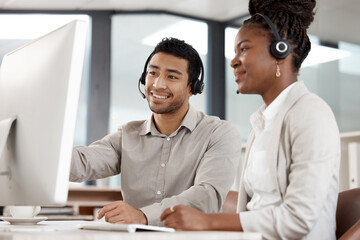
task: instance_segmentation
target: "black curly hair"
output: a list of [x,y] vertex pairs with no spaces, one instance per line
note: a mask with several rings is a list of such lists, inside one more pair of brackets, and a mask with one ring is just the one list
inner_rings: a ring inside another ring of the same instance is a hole
[[298,72],[302,63],[307,56],[311,49],[311,44],[306,31],[314,19],[315,14],[314,9],[316,4],[316,0],[249,0],[249,12],[252,17],[244,22],[244,27],[250,27],[255,24],[267,30],[268,30],[270,40],[274,42],[275,38],[269,26],[262,17],[255,13],[259,13],[267,16],[273,22],[280,36],[291,44],[293,57],[293,68],[295,72]]
[[186,43],[182,40],[175,38],[165,38],[157,44],[153,51],[148,58],[149,62],[153,56],[157,53],[162,52],[184,59],[188,60],[188,66],[187,70],[189,77],[188,84],[197,80],[200,75],[202,66],[202,61],[197,51],[190,45]]

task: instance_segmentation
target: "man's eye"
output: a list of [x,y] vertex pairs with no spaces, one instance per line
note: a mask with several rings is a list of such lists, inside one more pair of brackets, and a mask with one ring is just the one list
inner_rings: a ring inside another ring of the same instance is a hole
[[176,79],[178,78],[172,75],[169,75],[169,78],[172,79]]
[[148,74],[153,76],[153,75],[157,74],[153,71],[149,71]]

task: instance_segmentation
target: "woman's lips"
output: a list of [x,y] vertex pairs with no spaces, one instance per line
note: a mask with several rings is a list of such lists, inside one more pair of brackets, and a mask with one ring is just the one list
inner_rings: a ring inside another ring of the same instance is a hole
[[236,71],[235,73],[234,71],[235,81],[237,83],[241,82],[241,78],[245,73],[245,71]]

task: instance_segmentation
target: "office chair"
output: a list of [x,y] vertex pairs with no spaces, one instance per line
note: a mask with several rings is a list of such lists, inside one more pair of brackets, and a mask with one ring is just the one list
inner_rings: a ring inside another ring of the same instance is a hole
[[[337,224],[336,235],[337,239],[344,240],[360,240],[360,188],[356,188],[350,190],[344,191],[339,193],[337,206],[336,217],[336,226]],[[238,193],[237,191],[229,191],[222,207],[222,213],[236,213]]]
[[236,213],[237,206],[238,192],[236,191],[229,191],[229,192],[226,197],[226,198],[222,207],[222,212],[225,213]]
[[338,196],[337,210],[336,213],[336,222],[337,226],[336,235],[337,239],[346,240],[360,239],[360,188],[352,189],[340,192]]

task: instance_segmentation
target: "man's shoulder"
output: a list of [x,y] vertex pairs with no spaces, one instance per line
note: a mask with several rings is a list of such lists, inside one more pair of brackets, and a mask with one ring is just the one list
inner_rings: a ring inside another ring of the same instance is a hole
[[201,112],[200,115],[200,121],[198,122],[198,126],[203,126],[207,128],[214,129],[220,129],[225,130],[227,129],[233,131],[238,131],[234,124],[233,124],[229,121],[220,119],[218,116],[215,116],[207,115]]
[[218,144],[232,148],[238,148],[241,144],[241,138],[240,133],[235,125],[229,121],[223,120],[216,116],[210,116],[202,113],[199,120],[197,125],[193,132],[195,136],[204,139],[208,139],[210,145]]
[[140,131],[145,127],[146,123],[149,120],[134,120],[136,121],[131,121],[123,124],[118,128],[120,132],[121,131]]

